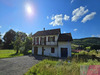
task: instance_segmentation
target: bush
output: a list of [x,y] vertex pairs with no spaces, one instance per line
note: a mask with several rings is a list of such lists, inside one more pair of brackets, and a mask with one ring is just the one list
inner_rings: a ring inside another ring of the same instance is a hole
[[97,54],[96,50],[91,50],[89,53],[89,55],[96,55]]
[[87,48],[86,46],[86,50],[90,50],[91,48],[89,45]]
[[86,51],[81,51],[80,50],[79,55],[88,55],[88,52]]

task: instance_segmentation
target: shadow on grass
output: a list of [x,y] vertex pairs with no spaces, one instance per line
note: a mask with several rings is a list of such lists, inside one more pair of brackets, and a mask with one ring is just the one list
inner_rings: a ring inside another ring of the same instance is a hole
[[19,54],[14,53],[14,54],[9,55],[12,57],[19,56],[23,56],[23,54],[17,53]]

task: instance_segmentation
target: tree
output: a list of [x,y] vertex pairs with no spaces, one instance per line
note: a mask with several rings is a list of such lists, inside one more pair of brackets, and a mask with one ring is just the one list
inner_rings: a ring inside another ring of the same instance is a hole
[[23,42],[24,42],[27,36],[26,33],[22,32],[17,32],[17,33],[16,37],[20,37]]
[[31,34],[30,32],[29,37],[32,37],[32,33]]
[[24,43],[24,48],[25,46],[24,53],[25,54],[27,54],[30,49],[32,49],[32,38],[31,37],[27,37]]
[[19,37],[17,37],[15,42],[14,43],[14,49],[16,50],[16,54],[18,54],[20,48],[22,43],[21,40],[21,38]]
[[0,44],[2,44],[2,40],[0,38]]
[[0,50],[2,47],[2,43],[3,45],[1,38],[0,40]]
[[6,33],[3,38],[4,40],[4,48],[11,49],[13,49],[13,44],[11,43],[15,41],[16,32],[13,30],[11,29],[7,32]]
[[96,50],[100,49],[100,45],[93,45],[92,44],[91,49],[95,49]]

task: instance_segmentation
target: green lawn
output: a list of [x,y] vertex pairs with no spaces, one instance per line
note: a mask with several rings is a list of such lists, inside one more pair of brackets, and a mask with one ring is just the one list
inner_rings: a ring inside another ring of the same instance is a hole
[[[15,50],[11,50],[7,49],[5,50],[0,50],[0,58],[9,58],[19,56],[23,56],[23,54],[16,54],[18,55],[14,54],[17,52]],[[31,53],[31,50],[29,50],[29,53]]]

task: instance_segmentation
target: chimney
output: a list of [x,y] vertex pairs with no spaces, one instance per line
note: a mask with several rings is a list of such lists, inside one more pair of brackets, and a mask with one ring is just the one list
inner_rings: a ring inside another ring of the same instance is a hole
[[45,31],[45,28],[43,28],[43,31]]

